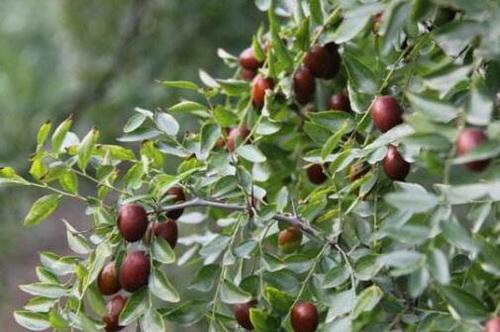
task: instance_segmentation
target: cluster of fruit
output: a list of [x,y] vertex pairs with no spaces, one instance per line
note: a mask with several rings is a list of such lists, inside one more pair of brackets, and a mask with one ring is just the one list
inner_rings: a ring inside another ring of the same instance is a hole
[[[163,221],[157,220],[150,222],[147,211],[141,205],[135,204],[128,204],[120,207],[118,215],[117,225],[121,236],[127,241],[131,243],[136,242],[144,238],[146,244],[150,243],[153,237],[161,237],[168,242],[172,249],[176,247],[178,236],[178,231],[176,220],[183,214],[183,209],[175,209],[166,213],[167,220]],[[117,271],[115,260],[106,264],[99,274],[97,283],[99,291],[106,296],[110,296],[117,293],[122,289],[129,292],[134,292],[147,285],[151,267],[150,257],[143,251],[138,250],[128,252]],[[119,330],[122,328],[119,324],[119,316],[127,301],[127,297],[120,295],[114,295],[106,306],[106,315],[102,318],[105,325],[105,331],[110,332]],[[185,201],[185,197],[183,189],[179,185],[169,189],[165,195],[165,199],[174,203]]]

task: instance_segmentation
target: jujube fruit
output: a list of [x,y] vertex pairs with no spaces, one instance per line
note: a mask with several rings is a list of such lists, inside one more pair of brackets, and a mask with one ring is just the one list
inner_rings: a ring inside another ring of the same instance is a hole
[[148,219],[147,214],[145,210],[142,206],[135,204],[128,204],[120,207],[119,211],[118,220],[118,228],[120,233],[126,240],[130,242],[134,242],[140,240],[144,235],[147,229],[148,225]]
[[240,74],[243,79],[247,81],[252,81],[253,79],[257,74],[257,73],[258,72],[254,71],[244,68],[242,68]]
[[245,69],[255,72],[262,66],[262,62],[258,61],[255,55],[252,47],[249,47],[242,51],[242,52],[239,57],[239,61],[242,68]]
[[262,75],[258,75],[252,80],[251,97],[253,105],[257,108],[262,108],[265,102],[265,95],[267,90],[273,90],[274,84],[273,79],[264,77]]
[[254,299],[246,303],[244,303],[234,304],[232,308],[234,316],[236,320],[240,326],[247,330],[253,330],[254,328],[252,322],[251,324],[250,315],[250,309],[256,306],[258,302]]
[[288,254],[294,252],[299,248],[302,241],[302,233],[300,229],[296,226],[292,226],[285,229],[279,232],[278,237],[278,246],[280,250],[284,253]]
[[227,143],[227,147],[230,152],[233,152],[238,146],[240,144],[245,141],[249,134],[250,134],[250,130],[244,126],[239,127],[231,129],[228,135]]
[[309,166],[306,171],[308,179],[313,183],[318,185],[321,184],[327,180],[327,177],[323,170],[322,166],[319,164],[314,164],[310,166]]
[[293,306],[291,313],[291,322],[294,332],[313,332],[317,329],[319,322],[319,315],[315,305],[314,304],[305,302],[306,303],[298,303]]
[[340,56],[337,49],[337,45],[333,43],[329,43],[323,46],[317,45],[312,47],[306,55],[304,59],[304,64],[311,72],[315,77],[326,79],[331,79],[335,77],[338,72],[340,68]]
[[155,222],[152,227],[152,230],[157,237],[161,237],[168,242],[171,248],[174,249],[177,243],[178,237],[178,229],[177,224],[174,220],[170,219],[165,222]]
[[142,251],[134,251],[127,254],[122,263],[120,270],[119,280],[122,287],[129,292],[133,292],[147,285],[150,272],[150,261],[149,257]]
[[351,111],[350,102],[348,96],[342,91],[335,94],[329,99],[329,104],[328,102],[329,109],[333,110],[337,110],[349,112]]
[[305,67],[300,67],[295,73],[293,77],[295,97],[296,101],[301,104],[305,104],[313,100],[315,91],[315,79],[310,70]]
[[492,319],[488,320],[485,326],[485,332],[500,332],[500,318],[498,317],[494,317],[496,318],[490,318]]
[[115,295],[106,305],[106,313],[103,317],[102,320],[104,324],[104,330],[107,332],[114,332],[123,329],[123,327],[119,325],[119,318],[120,314],[124,307],[127,301],[127,298],[121,295]]
[[[458,156],[463,155],[478,147],[482,144],[486,142],[488,139],[487,135],[482,131],[478,129],[474,128],[469,128],[460,133],[457,139],[456,144],[456,152]],[[469,170],[478,172],[484,170],[488,165],[491,159],[486,159],[482,160],[472,161],[464,164],[465,168],[469,169]]]
[[390,145],[387,152],[385,157],[383,160],[383,167],[386,174],[389,178],[395,181],[403,181],[409,173],[410,169],[410,163],[403,159],[403,158],[396,147],[392,145]]
[[114,260],[105,265],[101,271],[98,277],[97,284],[101,294],[108,296],[114,294],[120,290],[121,288],[118,278]]
[[377,97],[371,109],[371,115],[374,123],[377,128],[382,132],[386,132],[392,128],[403,122],[402,115],[403,115],[403,111],[396,99],[390,96],[381,96]]
[[[183,188],[179,186],[174,186],[167,190],[166,195],[170,200],[171,202],[176,203],[184,202],[185,200],[185,196]],[[167,217],[171,219],[176,220],[183,214],[184,208],[179,208],[181,209],[176,209],[169,211],[166,213]]]

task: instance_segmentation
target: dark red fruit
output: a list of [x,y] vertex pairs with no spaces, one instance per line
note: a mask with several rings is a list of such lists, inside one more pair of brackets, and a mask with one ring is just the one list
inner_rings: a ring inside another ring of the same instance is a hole
[[250,320],[250,309],[256,306],[257,305],[257,301],[256,300],[252,300],[246,303],[234,304],[232,308],[233,310],[234,316],[236,320],[240,326],[247,330],[253,330],[254,328]]
[[145,210],[142,206],[135,204],[128,204],[120,207],[118,218],[118,227],[121,234],[126,240],[130,242],[134,242],[140,240],[144,235],[147,229],[148,225],[148,220],[147,215]]
[[306,170],[308,178],[312,183],[317,184],[321,184],[327,180],[327,177],[323,170],[322,166],[319,164],[314,164],[310,166]]
[[120,295],[116,295],[107,303],[106,308],[106,312],[105,316],[103,316],[102,320],[104,324],[104,330],[107,332],[113,332],[121,330],[123,327],[119,325],[119,318],[120,314],[124,307],[127,301],[126,297]]
[[255,56],[254,52],[252,47],[248,47],[250,48],[247,48],[240,54],[239,59],[240,64],[243,69],[246,69],[255,72],[262,66],[262,62],[259,62]]
[[[460,133],[456,142],[456,152],[458,156],[463,155],[476,148],[488,140],[488,138],[484,132],[478,129],[473,128],[469,128]],[[486,160],[481,160],[469,162],[464,164],[467,169],[478,172],[484,170],[488,165],[491,159],[484,159]]]
[[149,256],[142,251],[133,251],[128,254],[123,261],[120,270],[119,281],[122,287],[129,292],[133,292],[147,285],[150,272],[150,261]]
[[285,229],[279,232],[278,237],[278,246],[280,250],[284,253],[288,254],[294,252],[299,248],[302,241],[302,233],[300,229],[294,226]]
[[396,147],[392,145],[389,145],[387,153],[383,161],[383,167],[385,172],[389,178],[395,181],[403,181],[409,173],[410,169],[410,164],[404,160]]
[[396,99],[390,96],[381,96],[376,98],[371,110],[371,115],[374,123],[377,128],[382,132],[386,132],[397,125],[403,122],[402,115],[403,111]]
[[243,68],[241,70],[241,76],[244,80],[248,81],[252,81],[253,79],[257,74],[257,72],[255,71],[250,70]]
[[328,104],[329,105],[329,109],[333,110],[337,110],[349,112],[351,111],[350,102],[349,98],[348,97],[345,93],[341,91],[331,97]]
[[310,70],[305,67],[297,69],[293,78],[294,84],[295,99],[301,104],[305,104],[313,100],[315,91],[315,79]]
[[331,79],[335,77],[338,72],[340,68],[340,56],[337,49],[337,45],[333,43],[330,43],[323,46],[316,45],[312,47],[306,55],[304,59],[304,64],[311,72],[315,77],[327,79]]
[[265,95],[267,90],[272,90],[274,86],[274,82],[271,78],[267,78],[260,75],[258,75],[253,79],[252,83],[251,96],[253,105],[257,108],[262,108],[264,104],[265,100]]
[[291,312],[291,322],[294,332],[313,332],[317,329],[319,322],[319,315],[317,310],[314,304],[310,303],[296,303]]
[[[175,204],[176,203],[184,202],[185,200],[185,195],[182,187],[178,186],[175,186],[171,188],[166,192],[166,195],[169,199],[169,201]],[[176,220],[183,214],[184,209],[182,207],[181,209],[177,209],[173,210],[167,212],[167,217],[171,219]]]
[[98,277],[98,287],[101,293],[102,294],[108,296],[114,294],[120,290],[121,288],[116,271],[115,264],[114,260],[105,265],[101,271]]
[[167,241],[172,249],[174,249],[177,243],[178,237],[178,229],[177,225],[175,221],[170,219],[165,222],[155,222],[152,228],[154,232],[155,236],[161,237]]
[[487,321],[486,325],[485,326],[485,332],[500,332],[500,319],[498,316]]
[[243,142],[244,142],[250,133],[249,129],[243,126],[240,127],[231,129],[228,135],[227,143],[227,147],[230,152],[232,152]]

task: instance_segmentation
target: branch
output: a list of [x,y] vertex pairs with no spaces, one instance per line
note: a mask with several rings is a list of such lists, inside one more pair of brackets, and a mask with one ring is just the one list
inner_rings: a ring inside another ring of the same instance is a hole
[[[252,213],[251,209],[247,206],[236,204],[226,203],[221,201],[211,200],[195,197],[193,199],[180,203],[164,207],[158,210],[148,212],[148,214],[158,214],[180,209],[192,207],[209,207],[232,211],[245,211],[250,214]],[[280,214],[278,213],[272,217],[272,219],[286,223],[299,228],[304,233],[314,240],[323,240],[319,233],[307,224],[306,221],[298,216],[289,214]],[[330,245],[334,246],[339,245],[334,241],[327,239],[326,240]]]

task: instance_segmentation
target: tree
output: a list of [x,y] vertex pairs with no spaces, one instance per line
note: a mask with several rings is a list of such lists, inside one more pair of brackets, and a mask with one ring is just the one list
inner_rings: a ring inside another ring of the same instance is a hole
[[[500,267],[497,218],[499,196],[497,176],[498,132],[499,52],[497,38],[500,4],[492,1],[399,1],[361,3],[312,0],[294,2],[256,1],[258,8],[268,13],[269,25],[260,29],[240,58],[220,49],[218,55],[236,72],[231,79],[215,79],[204,71],[199,72],[202,85],[188,81],[162,81],[167,88],[194,91],[199,96],[156,111],[138,108],[125,126],[120,145],[99,144],[99,131],[94,128],[80,140],[71,130],[71,117],[52,130],[51,122],[43,124],[37,136],[37,149],[31,161],[32,180],[21,177],[9,166],[0,170],[0,183],[45,188],[49,193],[36,201],[24,221],[30,227],[50,217],[64,198],[85,203],[90,225],[89,230],[77,230],[66,221],[69,246],[77,256],[61,256],[48,252],[41,253],[41,265],[36,269],[40,281],[19,287],[34,296],[15,316],[19,324],[31,330],[70,328],[91,331],[101,329],[103,321],[108,331],[136,323],[141,331],[162,331],[167,324],[190,325],[205,321],[209,331],[232,331],[236,326],[259,331],[366,331],[370,330],[451,331],[476,331],[498,313]],[[196,274],[189,278],[190,297],[185,298],[167,276],[174,264],[196,266]],[[199,132],[182,134],[174,114],[190,113],[199,120]],[[83,194],[77,191],[79,180],[95,182],[96,192]],[[199,225],[196,234],[183,236],[183,230],[190,222]],[[112,295],[121,286],[129,295],[114,295],[106,306],[103,294]],[[175,252],[177,241],[186,249],[177,260]],[[130,142],[140,142],[139,152],[124,146]],[[498,317],[487,324],[488,331],[496,331]],[[164,171],[178,159],[177,171]]]

